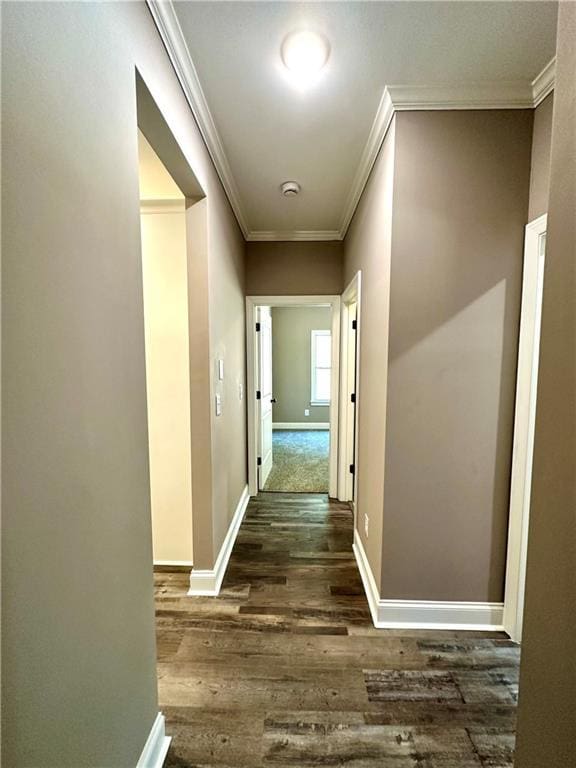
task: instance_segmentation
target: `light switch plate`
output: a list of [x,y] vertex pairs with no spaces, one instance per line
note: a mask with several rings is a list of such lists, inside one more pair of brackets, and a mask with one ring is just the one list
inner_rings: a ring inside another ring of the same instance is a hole
[[219,380],[223,380],[224,378],[224,363],[223,359],[219,359],[218,362],[218,376]]
[[309,409],[305,409],[304,414],[304,415],[308,417],[309,415],[310,417],[310,411]]
[[215,410],[216,416],[220,416],[222,412],[222,408],[221,395],[216,393],[215,398]]
[[366,536],[368,536],[369,526],[369,520],[368,515],[365,514],[364,517],[364,524],[365,532]]

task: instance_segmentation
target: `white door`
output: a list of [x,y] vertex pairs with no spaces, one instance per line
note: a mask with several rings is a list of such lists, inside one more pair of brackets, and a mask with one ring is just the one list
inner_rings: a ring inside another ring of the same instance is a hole
[[259,380],[257,386],[257,396],[259,408],[258,464],[258,483],[259,491],[263,489],[272,468],[273,460],[273,451],[272,438],[273,426],[272,403],[272,320],[270,307],[259,307],[257,311],[258,345],[258,368]]
[[523,288],[520,327],[515,417],[511,479],[510,512],[504,614],[504,628],[515,642],[520,642],[522,634],[525,582],[535,424],[542,301],[544,272],[547,218],[545,214],[527,226],[524,259]]
[[356,376],[357,336],[356,332],[357,314],[357,305],[354,301],[348,308],[348,319],[349,325],[347,339],[348,340],[346,353],[348,358],[346,367],[347,377],[347,394],[346,432],[347,460],[348,468],[346,488],[346,501],[354,501],[356,462],[355,458],[356,454],[355,436],[356,432]]

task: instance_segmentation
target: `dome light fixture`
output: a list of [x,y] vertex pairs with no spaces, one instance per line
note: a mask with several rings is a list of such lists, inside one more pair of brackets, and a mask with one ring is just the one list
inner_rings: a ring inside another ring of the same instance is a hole
[[304,29],[289,34],[284,40],[281,47],[281,54],[282,60],[292,80],[299,86],[305,86],[310,85],[317,81],[328,60],[330,53],[330,46],[328,40],[323,36],[310,30]]
[[292,197],[296,196],[300,193],[301,187],[297,182],[293,181],[286,181],[281,185],[281,189],[283,196],[288,197]]

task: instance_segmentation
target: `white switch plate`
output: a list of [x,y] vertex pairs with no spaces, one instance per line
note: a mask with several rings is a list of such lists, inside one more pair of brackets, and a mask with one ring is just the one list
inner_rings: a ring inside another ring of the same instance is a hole
[[219,380],[223,380],[224,378],[224,363],[223,359],[219,359],[218,362],[218,376]]
[[306,416],[310,416],[310,411],[309,409],[305,409],[304,414]]
[[239,399],[241,402],[243,399],[243,385],[241,382],[238,387]]
[[369,524],[369,520],[368,515],[365,514],[364,517],[364,524],[365,532],[366,536],[368,536]]
[[216,393],[215,398],[215,410],[216,416],[220,416],[222,412],[222,408],[221,395]]

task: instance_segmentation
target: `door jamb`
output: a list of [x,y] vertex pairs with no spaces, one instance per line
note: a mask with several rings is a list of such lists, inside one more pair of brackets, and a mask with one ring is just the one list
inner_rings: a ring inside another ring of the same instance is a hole
[[520,642],[523,616],[532,470],[534,428],[537,396],[536,392],[538,365],[534,366],[534,355],[538,353],[539,348],[542,287],[540,268],[540,239],[547,231],[547,215],[543,214],[525,227],[525,239],[516,397],[511,478],[510,507],[503,620],[504,629],[514,641]]
[[356,401],[354,424],[354,458],[353,462],[355,470],[353,480],[354,494],[354,500],[352,504],[355,515],[358,496],[358,419],[359,406],[361,310],[361,271],[358,271],[347,286],[342,295],[341,317],[340,388],[341,393],[340,404],[340,416],[338,493],[339,501],[351,501],[347,496],[347,476],[349,472],[348,449],[347,440],[348,434],[347,421],[348,405],[346,396],[348,377],[348,357],[347,350],[351,329],[351,325],[349,309],[351,304],[356,304],[356,379],[355,389]]
[[296,306],[330,306],[332,314],[332,364],[330,418],[329,490],[329,496],[336,499],[338,490],[338,458],[340,351],[340,295],[291,295],[289,296],[250,296],[246,297],[247,402],[248,424],[248,480],[249,494],[254,497],[258,492],[257,459],[257,418],[258,414],[255,397],[257,376],[256,335],[256,307],[261,306],[279,307]]

